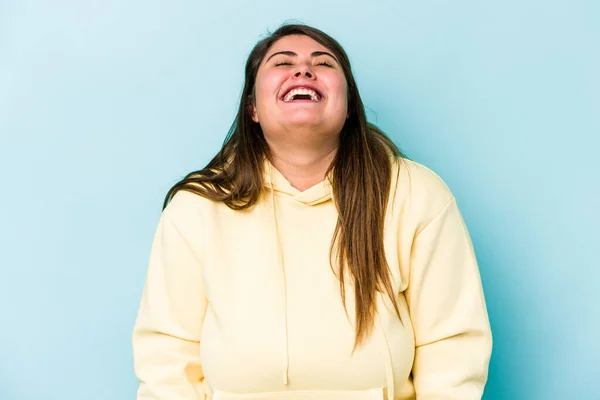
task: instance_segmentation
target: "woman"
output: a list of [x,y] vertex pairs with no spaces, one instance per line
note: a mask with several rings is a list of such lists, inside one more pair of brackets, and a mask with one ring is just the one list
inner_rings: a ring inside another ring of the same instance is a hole
[[222,149],[206,168],[188,175],[168,192],[150,255],[148,273],[133,337],[135,369],[140,382],[138,400],[323,399],[481,399],[486,380],[492,340],[481,282],[471,241],[452,193],[436,173],[406,158],[384,134],[366,121],[364,110],[346,53],[336,41],[317,29],[302,25],[285,25],[257,44],[247,60],[245,83],[236,120]]

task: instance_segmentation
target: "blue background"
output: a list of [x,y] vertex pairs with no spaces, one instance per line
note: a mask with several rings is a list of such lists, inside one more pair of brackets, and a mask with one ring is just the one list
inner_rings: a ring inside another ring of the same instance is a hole
[[151,242],[166,190],[187,172],[201,168],[219,148],[235,114],[243,80],[243,66],[250,49],[260,37],[290,17],[317,26],[337,38],[348,51],[370,120],[384,129],[409,156],[435,170],[454,191],[473,238],[481,269],[495,337],[495,347],[485,399],[600,399],[600,302],[599,287],[600,207],[600,3],[596,1],[375,1],[217,1],[34,1],[0,0],[0,245],[0,400],[67,400],[134,399],[137,383],[133,374],[130,338],[144,279]]

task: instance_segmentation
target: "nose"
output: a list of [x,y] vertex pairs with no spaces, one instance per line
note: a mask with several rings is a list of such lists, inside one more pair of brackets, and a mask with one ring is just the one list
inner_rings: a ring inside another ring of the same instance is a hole
[[300,64],[297,70],[293,75],[297,78],[303,75],[305,75],[307,78],[312,79],[314,78],[314,73],[309,66],[308,66],[304,64]]

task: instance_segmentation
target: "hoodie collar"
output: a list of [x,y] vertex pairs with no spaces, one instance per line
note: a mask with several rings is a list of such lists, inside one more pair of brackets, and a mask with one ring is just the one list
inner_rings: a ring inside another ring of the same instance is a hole
[[326,202],[332,199],[333,191],[330,175],[324,179],[324,180],[309,188],[303,191],[294,188],[291,184],[272,164],[268,159],[265,159],[263,171],[264,183],[265,187],[273,189],[275,195],[282,197],[286,197],[298,202],[311,206]]

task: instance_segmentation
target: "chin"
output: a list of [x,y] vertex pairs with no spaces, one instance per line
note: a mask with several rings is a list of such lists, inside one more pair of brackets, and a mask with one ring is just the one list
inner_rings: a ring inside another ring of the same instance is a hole
[[315,119],[296,119],[288,121],[288,125],[290,126],[301,127],[315,127],[320,126],[322,125],[322,121]]
[[323,118],[321,116],[309,115],[291,115],[283,121],[284,124],[290,126],[318,126],[324,124]]

